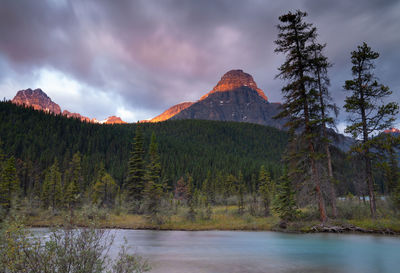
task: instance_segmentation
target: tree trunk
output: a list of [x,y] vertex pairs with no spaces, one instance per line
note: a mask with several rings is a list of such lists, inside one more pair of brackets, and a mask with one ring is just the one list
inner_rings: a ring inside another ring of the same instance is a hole
[[332,206],[332,214],[335,219],[337,216],[336,197],[334,186],[334,180],[332,166],[331,155],[328,142],[325,146],[326,151],[328,168],[329,181],[330,191]]
[[317,169],[315,160],[313,157],[315,150],[314,152],[314,147],[311,141],[310,140],[309,146],[311,154],[311,165],[313,176],[314,183],[317,196],[319,209],[321,222],[325,223],[327,219],[325,206],[320,184],[320,181],[318,169]]
[[[325,148],[327,159],[328,171],[329,179],[328,184],[329,184],[331,200],[332,204],[332,210],[333,218],[337,218],[336,196],[335,192],[334,185],[333,186],[334,180],[332,166],[331,155],[329,147],[328,138],[326,127],[326,123],[325,118],[326,118],[325,111],[325,104],[323,94],[323,89],[321,79],[321,75],[319,67],[317,67],[316,72],[317,72],[317,76],[319,93],[319,98],[320,102],[321,110],[322,125],[323,135],[325,139]],[[317,58],[317,54],[315,50],[314,53],[314,57]]]
[[[318,202],[319,206],[320,216],[322,223],[325,223],[327,218],[323,196],[321,190],[320,183],[320,179],[315,160],[314,158],[315,152],[314,146],[312,141],[310,138],[309,143],[310,154],[312,173],[312,179],[314,180],[315,188],[317,194]],[[312,130],[310,127],[310,115],[309,110],[308,99],[305,86],[303,80],[301,82],[300,90],[304,99],[303,110],[304,108],[304,121],[306,137],[308,137],[312,134]],[[297,56],[300,69],[299,70],[299,78],[304,80],[303,64],[302,55],[300,50],[300,46],[299,42],[297,29],[293,24],[293,28],[295,32],[296,38],[296,44]]]
[[367,149],[366,151],[365,160],[366,172],[367,178],[366,176],[367,181],[370,203],[371,216],[374,218],[376,218],[376,203],[374,191],[373,182],[372,172],[371,161],[369,158],[368,153],[369,153],[369,149]]

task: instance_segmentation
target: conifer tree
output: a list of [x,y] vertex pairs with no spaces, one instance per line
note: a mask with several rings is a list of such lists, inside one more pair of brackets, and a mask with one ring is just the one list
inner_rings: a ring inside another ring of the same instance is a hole
[[330,140],[328,136],[327,125],[333,126],[335,125],[334,118],[328,114],[333,112],[334,116],[338,117],[338,107],[333,102],[328,89],[330,82],[328,75],[328,68],[332,66],[325,55],[324,57],[323,51],[327,44],[320,44],[315,41],[314,40],[311,49],[313,52],[313,57],[311,60],[314,71],[314,79],[315,77],[314,87],[316,90],[318,99],[317,103],[319,107],[320,118],[320,122],[322,142],[324,147],[328,173],[328,184],[332,208],[332,213],[334,218],[337,218],[336,197],[334,186],[334,180],[330,147]]
[[321,119],[318,104],[318,93],[312,87],[315,82],[313,66],[311,61],[313,57],[312,44],[316,37],[316,28],[311,24],[304,22],[303,18],[308,14],[299,10],[294,13],[290,12],[279,17],[281,24],[277,26],[279,31],[278,38],[275,42],[277,45],[275,52],[286,54],[286,60],[280,67],[278,77],[288,82],[282,89],[284,97],[284,102],[282,105],[282,112],[275,118],[287,118],[286,125],[292,133],[298,132],[305,142],[305,146],[298,151],[295,156],[304,155],[311,168],[311,178],[315,187],[319,209],[321,221],[325,222],[327,218],[325,207],[325,202],[321,188],[321,184],[319,171],[317,167],[317,160],[321,156],[316,150],[316,139],[318,135],[317,125],[321,123]]
[[93,202],[103,206],[111,207],[118,192],[118,187],[115,181],[111,176],[111,175],[106,172],[103,172],[101,179],[96,182],[93,187]]
[[74,181],[71,181],[66,188],[65,192],[64,201],[67,206],[71,211],[71,213],[79,199],[80,195],[77,187]]
[[2,165],[5,159],[5,155],[2,146],[3,148],[3,144],[0,138],[0,173],[2,169]]
[[152,215],[156,215],[159,211],[161,205],[161,201],[163,197],[164,187],[165,187],[161,181],[161,165],[159,156],[158,151],[158,145],[156,141],[156,137],[153,131],[149,148],[149,162],[147,167],[147,171],[144,178],[145,182],[145,187],[143,193],[145,197],[146,208],[148,213]]
[[14,157],[12,156],[3,162],[1,171],[0,176],[0,206],[7,210],[11,209],[11,203],[12,199],[19,190],[19,183],[16,170]]
[[261,197],[263,203],[264,211],[264,216],[269,216],[270,212],[270,206],[271,204],[273,191],[273,187],[271,179],[269,173],[266,171],[264,166],[263,165],[260,167],[259,178],[259,193]]
[[188,218],[189,220],[194,221],[196,217],[195,204],[195,189],[193,179],[191,175],[189,174],[187,175],[188,193],[188,206],[189,204]]
[[53,210],[57,207],[60,207],[62,200],[63,195],[61,181],[61,173],[60,173],[57,159],[55,159],[53,165],[47,170],[44,181],[42,186],[41,199],[45,208],[51,206]]
[[212,177],[211,178],[211,173],[209,170],[207,173],[207,176],[202,185],[202,190],[203,194],[205,194],[208,203],[215,203],[215,189],[213,181],[214,181]]
[[179,200],[187,200],[188,194],[188,186],[186,183],[186,182],[182,176],[177,182],[175,189],[175,198],[177,198]]
[[131,198],[134,200],[141,201],[143,197],[144,184],[145,182],[144,177],[146,173],[145,168],[143,140],[142,130],[139,125],[136,127],[136,131],[133,145],[133,149],[131,152],[128,165],[128,174],[125,183],[125,189],[127,190],[129,198]]
[[295,195],[292,184],[286,171],[285,171],[284,175],[280,178],[280,182],[277,187],[276,198],[274,204],[274,210],[283,221],[293,221],[297,213],[297,208],[294,196]]
[[400,201],[397,190],[398,190],[400,182],[400,170],[398,158],[398,153],[400,146],[400,136],[395,136],[390,133],[386,133],[375,137],[373,146],[376,151],[378,151],[378,162],[377,164],[379,169],[383,170],[383,174],[385,179],[385,187],[386,195],[388,195],[396,202],[396,200]]
[[240,170],[238,179],[235,181],[237,182],[236,187],[236,191],[238,198],[238,211],[241,216],[244,212],[244,201],[245,187],[245,183],[242,172]]
[[398,210],[396,211],[400,211],[400,178],[397,182],[397,185],[395,187],[393,192],[391,196],[393,201],[393,203],[395,207]]
[[379,53],[375,52],[364,42],[362,45],[357,47],[357,50],[351,53],[352,71],[354,78],[345,82],[344,88],[350,95],[346,97],[344,108],[350,114],[348,118],[350,123],[345,130],[346,133],[350,133],[357,142],[357,145],[353,147],[353,151],[359,153],[363,156],[365,167],[365,178],[369,194],[371,217],[376,218],[376,206],[372,168],[372,157],[370,147],[373,142],[371,135],[382,130],[390,127],[394,121],[394,117],[398,112],[399,107],[397,103],[393,102],[385,103],[383,100],[390,96],[393,92],[388,87],[378,82],[373,72],[375,66],[374,61],[379,57]]
[[82,192],[84,189],[82,173],[81,159],[81,155],[80,152],[76,152],[72,157],[71,162],[70,160],[69,167],[67,173],[67,180],[65,184],[68,185],[72,182],[76,185],[75,186],[79,192]]

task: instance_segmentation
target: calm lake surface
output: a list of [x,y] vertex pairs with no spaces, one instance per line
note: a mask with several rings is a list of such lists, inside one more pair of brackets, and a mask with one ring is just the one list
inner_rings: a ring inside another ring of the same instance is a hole
[[116,255],[119,247],[126,239],[132,251],[148,259],[152,267],[152,273],[270,273],[319,272],[333,273],[340,272],[381,273],[390,272],[396,273],[400,272],[400,238],[370,235],[328,234],[288,234],[273,232],[210,231],[198,231],[194,232],[178,231],[122,230],[110,230],[116,236],[111,255]]

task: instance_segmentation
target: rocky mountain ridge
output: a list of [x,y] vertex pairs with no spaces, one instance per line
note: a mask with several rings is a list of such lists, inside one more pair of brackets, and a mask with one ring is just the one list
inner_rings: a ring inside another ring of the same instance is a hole
[[53,102],[47,94],[40,89],[33,90],[29,88],[30,89],[22,90],[18,91],[16,95],[13,99],[12,102],[19,105],[23,105],[32,107],[36,110],[40,110],[57,115],[61,115],[61,109],[59,105]]
[[186,102],[173,106],[158,116],[147,122],[158,122],[170,119],[200,119],[209,120],[228,121],[247,122],[271,126],[282,129],[285,121],[272,119],[279,113],[280,103],[270,103],[263,90],[259,88],[251,75],[240,69],[231,70],[224,74],[214,88],[195,102]]
[[68,118],[75,118],[85,122],[93,123],[110,124],[122,124],[127,122],[122,121],[121,118],[114,116],[109,117],[103,121],[99,121],[96,119],[83,116],[78,113],[73,113],[66,110],[62,111],[59,105],[51,100],[44,91],[38,88],[33,90],[29,88],[29,89],[22,90],[18,91],[16,95],[12,100],[12,102],[18,105],[22,105],[28,107],[32,107],[36,110],[39,110],[56,115],[62,115]]
[[[173,106],[165,111],[161,114],[150,120],[148,120],[147,122],[159,122],[167,120],[171,118],[180,112],[194,104],[193,102],[184,102]],[[146,121],[143,121],[141,122],[146,122]]]

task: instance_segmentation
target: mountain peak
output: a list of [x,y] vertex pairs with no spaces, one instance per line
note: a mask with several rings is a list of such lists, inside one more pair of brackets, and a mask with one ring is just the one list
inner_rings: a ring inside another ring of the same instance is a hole
[[384,133],[393,134],[400,134],[400,130],[396,128],[391,128],[386,130],[385,129]]
[[109,117],[103,121],[99,122],[101,123],[108,124],[124,124],[128,123],[124,121],[119,117],[115,116],[111,116]]
[[193,102],[184,102],[173,106],[167,110],[163,112],[163,113],[148,121],[146,122],[159,122],[167,120],[174,116],[180,112],[194,104]]
[[57,115],[62,115],[68,118],[73,118],[78,119],[84,122],[96,123],[115,124],[125,124],[126,122],[115,116],[108,117],[105,121],[100,122],[94,118],[91,119],[88,117],[83,116],[78,113],[72,113],[65,109],[62,113],[60,106],[51,100],[51,99],[43,90],[39,89],[40,88],[33,90],[30,88],[18,91],[15,97],[13,98],[12,103],[28,107],[32,107],[36,110],[39,110]]
[[236,70],[231,70],[224,74],[221,79],[215,87],[207,94],[200,98],[200,100],[207,98],[211,93],[231,91],[243,87],[247,87],[252,89],[256,91],[260,97],[267,101],[268,99],[263,91],[264,90],[259,89],[253,78],[250,74],[244,72],[240,69],[234,69]]
[[18,91],[16,95],[13,99],[12,102],[19,105],[24,105],[30,107],[32,107],[37,110],[40,110],[58,115],[61,114],[61,109],[59,105],[55,103],[48,97],[46,93],[39,89],[33,90],[29,88],[27,89]]

